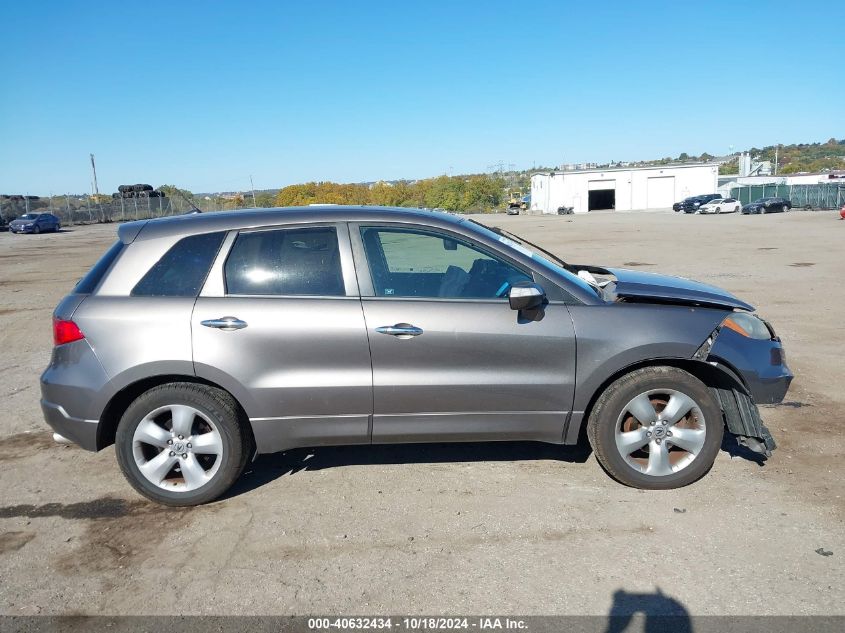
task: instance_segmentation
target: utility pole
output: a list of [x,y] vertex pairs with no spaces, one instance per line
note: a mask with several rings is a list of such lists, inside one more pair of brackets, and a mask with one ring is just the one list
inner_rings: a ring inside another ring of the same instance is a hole
[[775,153],[775,158],[774,175],[777,176],[778,170],[778,156],[779,144],[776,144]]
[[253,202],[253,206],[257,208],[256,198],[254,188],[253,180],[252,175],[249,176],[251,187],[252,196]]
[[98,198],[99,196],[97,178],[95,163],[95,158],[93,152],[90,156],[93,178],[93,183],[94,195]]

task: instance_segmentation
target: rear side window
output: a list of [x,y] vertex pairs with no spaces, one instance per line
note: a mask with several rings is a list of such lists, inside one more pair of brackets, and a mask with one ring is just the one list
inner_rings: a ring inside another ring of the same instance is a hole
[[80,294],[90,294],[95,290],[106,273],[123,249],[124,244],[120,241],[116,241],[109,249],[96,263],[82,279],[76,285],[74,292]]
[[336,230],[332,227],[314,227],[301,229],[281,229],[239,234],[225,264],[226,293],[232,295],[289,295],[312,296],[345,296]]
[[144,276],[132,290],[132,296],[196,297],[208,274],[211,265],[226,233],[219,232],[190,236],[182,239],[169,249],[165,254]]

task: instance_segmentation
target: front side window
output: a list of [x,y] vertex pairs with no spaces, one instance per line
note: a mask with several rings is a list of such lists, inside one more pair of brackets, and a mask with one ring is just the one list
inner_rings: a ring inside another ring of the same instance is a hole
[[225,263],[226,294],[235,295],[345,296],[336,230],[332,227],[314,227],[298,229],[282,229],[243,233],[239,234]]
[[182,239],[169,249],[144,276],[132,290],[132,296],[197,297],[226,233],[218,232],[190,236]]
[[414,229],[385,227],[361,227],[361,233],[376,296],[444,298],[490,299],[505,297],[513,283],[533,280],[529,274],[475,246],[446,234]]

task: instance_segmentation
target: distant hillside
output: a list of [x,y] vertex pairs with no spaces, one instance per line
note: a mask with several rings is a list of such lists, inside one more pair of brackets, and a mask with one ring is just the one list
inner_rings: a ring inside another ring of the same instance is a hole
[[[786,174],[804,172],[819,172],[831,170],[845,170],[845,139],[839,140],[832,138],[824,143],[782,145],[777,148],[778,168],[778,174]],[[775,157],[775,146],[768,146],[761,149],[753,148],[748,150],[754,160],[771,161],[774,165]]]

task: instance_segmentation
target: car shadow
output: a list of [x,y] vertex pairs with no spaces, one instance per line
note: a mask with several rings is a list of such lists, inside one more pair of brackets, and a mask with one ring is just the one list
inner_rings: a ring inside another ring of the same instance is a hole
[[244,473],[223,498],[234,497],[260,487],[284,476],[294,476],[302,472],[362,465],[423,464],[474,462],[504,462],[552,460],[568,463],[585,463],[592,451],[587,443],[574,446],[567,446],[534,442],[468,442],[454,443],[361,445],[294,449],[280,453],[261,455],[249,465]]

